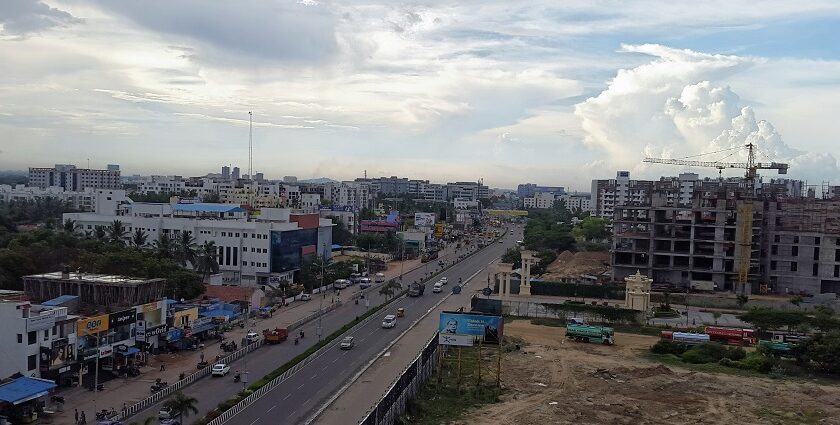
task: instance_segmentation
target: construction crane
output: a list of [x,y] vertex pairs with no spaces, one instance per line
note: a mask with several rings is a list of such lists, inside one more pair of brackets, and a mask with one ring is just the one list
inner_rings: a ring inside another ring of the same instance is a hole
[[[717,168],[721,174],[723,169],[744,169],[748,187],[745,198],[738,205],[737,210],[740,235],[738,239],[739,252],[738,257],[738,286],[735,291],[739,294],[746,294],[750,292],[748,284],[752,245],[752,231],[754,211],[753,202],[757,169],[774,169],[780,174],[787,174],[789,165],[785,163],[759,163],[755,162],[755,155],[756,147],[753,143],[749,143],[744,146],[748,152],[747,162],[740,162],[700,161],[680,159],[646,158],[642,162],[672,165],[681,165],[701,167]],[[762,292],[766,292],[766,285],[762,285]]]

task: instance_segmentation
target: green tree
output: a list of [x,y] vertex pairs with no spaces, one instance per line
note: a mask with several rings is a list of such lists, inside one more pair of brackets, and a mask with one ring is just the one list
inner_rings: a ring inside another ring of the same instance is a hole
[[219,193],[217,192],[212,192],[205,194],[202,199],[202,202],[209,203],[222,203],[221,198]]
[[840,373],[840,332],[835,331],[830,333],[818,333],[801,342],[798,348],[801,360],[814,363],[821,369],[826,372],[833,373]]
[[713,316],[715,325],[719,324],[718,323],[719,318],[722,316],[721,312],[717,311],[713,311]]
[[178,235],[175,242],[173,258],[180,264],[183,266],[189,264],[194,267],[197,261],[196,259],[197,255],[197,247],[195,241],[195,239],[190,231],[181,231]]
[[521,251],[517,248],[508,248],[502,256],[501,260],[505,263],[512,263],[514,269],[521,267],[522,262],[521,261]]
[[157,240],[153,242],[153,247],[156,255],[160,258],[172,258],[174,250],[174,245],[168,235],[160,233]]
[[807,324],[809,320],[808,316],[804,312],[798,311],[785,311],[775,310],[765,307],[753,307],[746,313],[739,315],[740,320],[751,323],[760,331],[764,331],[784,329],[789,331]]
[[743,308],[747,303],[749,300],[749,296],[745,294],[738,294],[736,298],[736,302],[739,308]]
[[199,411],[196,406],[198,402],[198,399],[185,395],[183,392],[179,391],[174,393],[173,397],[165,402],[164,406],[170,409],[175,413],[177,418],[181,419],[192,414],[197,414]]
[[131,244],[136,247],[140,248],[147,245],[147,240],[148,236],[144,230],[137,228],[133,233],[131,239]]
[[108,227],[107,231],[110,242],[118,244],[125,244],[125,240],[128,234],[125,226],[122,221],[118,220],[114,220]]
[[70,233],[74,232],[80,228],[80,225],[74,220],[67,218],[63,223],[63,230],[66,232],[70,232]]
[[600,240],[607,239],[610,234],[607,228],[607,222],[605,219],[598,217],[585,217],[574,229],[574,235],[587,241],[596,240]]
[[800,295],[795,295],[790,298],[789,302],[798,308],[800,308],[800,306],[803,301],[803,297]]
[[368,208],[362,208],[360,214],[360,220],[373,220],[377,218],[376,215],[372,209]]
[[331,219],[333,223],[332,232],[332,241],[334,244],[345,245],[352,245],[353,241],[353,235],[348,229],[346,225],[343,220],[339,217],[335,216],[328,216],[327,218]]
[[198,248],[198,258],[197,271],[202,274],[202,281],[206,280],[207,276],[211,274],[218,273],[219,269],[218,258],[218,249],[213,241],[206,241]]
[[108,237],[108,233],[105,227],[101,226],[96,226],[94,230],[94,231],[93,235],[96,240],[103,241]]
[[380,287],[379,292],[380,295],[385,295],[387,300],[394,296],[395,293],[403,287],[397,280],[393,279],[388,281]]

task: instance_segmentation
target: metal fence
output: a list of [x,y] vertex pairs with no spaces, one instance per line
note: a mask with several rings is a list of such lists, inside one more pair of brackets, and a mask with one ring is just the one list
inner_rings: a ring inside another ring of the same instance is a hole
[[414,360],[393,382],[388,389],[360,423],[360,425],[392,425],[400,415],[405,412],[407,403],[417,394],[424,383],[429,379],[437,364],[436,360],[440,353],[440,347],[438,343],[438,334],[436,333]]

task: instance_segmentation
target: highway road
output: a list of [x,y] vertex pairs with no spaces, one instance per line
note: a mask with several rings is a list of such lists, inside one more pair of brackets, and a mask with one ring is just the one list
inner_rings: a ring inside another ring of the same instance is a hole
[[[203,379],[183,390],[185,394],[198,400],[197,407],[199,413],[192,417],[200,417],[216,408],[218,404],[229,399],[248,384],[262,377],[306,350],[317,342],[316,330],[317,320],[304,325],[305,338],[296,346],[291,340],[277,345],[268,345],[248,354],[245,359],[234,362],[231,368],[231,374],[225,377]],[[329,335],[363,313],[367,310],[364,300],[358,304],[347,302],[322,317],[323,335]],[[495,243],[454,267],[449,269],[458,273],[446,272],[456,283],[459,276],[466,278],[473,272],[463,275],[463,271],[467,266],[474,271],[479,269],[494,257],[498,257],[504,249],[502,244]],[[421,279],[426,272],[426,268],[422,267],[405,273],[403,280],[406,284]],[[366,294],[371,308],[385,301],[385,297],[379,294],[376,287]],[[138,419],[156,415],[164,401],[135,414]],[[449,263],[468,251],[464,248],[454,253],[450,253],[440,259]],[[429,301],[433,298],[439,298],[440,294],[432,294],[431,285],[427,285],[426,295],[418,300]],[[233,383],[233,373],[237,370],[246,372],[242,383]],[[401,326],[407,326],[407,320],[403,320],[396,328],[388,330],[395,336],[401,332]],[[352,352],[354,358],[364,350],[365,343],[361,341]],[[341,291],[341,299],[348,299],[351,292],[358,291],[358,286],[353,286],[351,290]],[[416,317],[415,307],[407,306],[407,318]],[[295,375],[296,379],[303,373],[310,372],[310,365]],[[240,423],[239,415],[229,423]],[[268,421],[267,423],[296,423],[295,421],[279,422]],[[316,295],[310,303],[320,302]],[[511,240],[503,246],[508,247],[514,240],[505,236]],[[381,320],[372,320],[378,327]],[[294,399],[307,404],[306,400]],[[331,299],[328,292],[327,303]],[[188,422],[190,418],[186,418],[184,422]],[[434,266],[429,266],[430,272]],[[313,364],[319,365],[320,361]]]
[[[502,243],[495,243],[444,272],[449,282],[444,292],[435,294],[428,284],[424,297],[405,297],[394,302],[383,312],[350,333],[355,339],[355,347],[349,351],[338,348],[339,340],[334,341],[325,352],[279,386],[256,401],[230,420],[230,424],[256,425],[261,424],[298,424],[303,423],[366,364],[379,354],[387,345],[451,291],[451,287],[457,283],[459,278],[466,280],[483,269],[494,260],[500,257],[504,250],[514,245],[517,238],[521,239],[521,233],[517,231],[515,235],[506,235]],[[400,319],[395,327],[390,329],[381,329],[381,318],[388,314],[392,314],[400,307],[405,308],[405,317]],[[473,282],[470,291],[482,286],[480,282]]]

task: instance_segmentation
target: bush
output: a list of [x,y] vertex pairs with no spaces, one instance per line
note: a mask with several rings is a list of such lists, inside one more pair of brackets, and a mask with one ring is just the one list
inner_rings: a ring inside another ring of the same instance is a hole
[[675,355],[680,356],[688,350],[688,346],[683,343],[679,343],[663,339],[659,341],[651,347],[650,351],[656,354],[671,354]]
[[737,361],[745,358],[746,353],[741,347],[727,347],[721,344],[712,342],[695,346],[683,353],[681,357],[684,362],[696,364],[717,363],[725,358],[730,360]]
[[756,372],[766,373],[770,372],[777,363],[776,359],[768,355],[761,351],[755,351],[747,354],[744,359],[737,361],[733,361],[725,365],[745,370],[758,371]]

